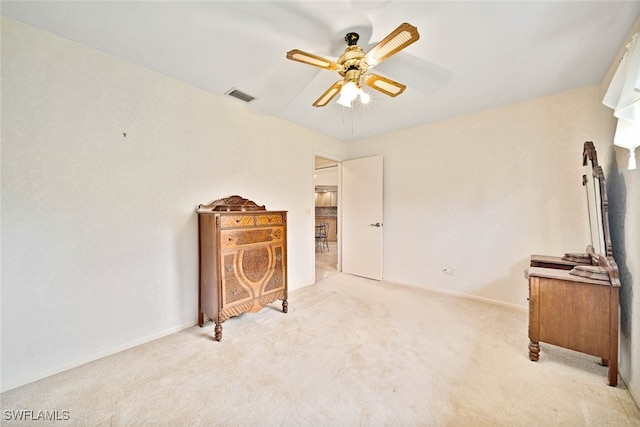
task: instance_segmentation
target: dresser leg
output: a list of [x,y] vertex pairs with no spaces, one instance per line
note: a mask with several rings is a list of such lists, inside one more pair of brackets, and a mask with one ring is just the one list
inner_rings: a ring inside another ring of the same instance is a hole
[[614,387],[617,386],[618,373],[617,370],[617,361],[610,361],[608,372],[608,375],[609,385]]
[[288,302],[285,298],[282,303],[282,309],[283,313],[287,313],[288,311]]
[[200,311],[198,314],[198,324],[201,328],[204,324],[204,313]]
[[222,327],[220,323],[216,322],[215,325],[214,329],[215,339],[216,341],[220,341],[222,337]]
[[528,348],[529,350],[529,357],[531,361],[538,361],[539,359],[539,354],[540,350],[539,343],[537,342],[530,341]]

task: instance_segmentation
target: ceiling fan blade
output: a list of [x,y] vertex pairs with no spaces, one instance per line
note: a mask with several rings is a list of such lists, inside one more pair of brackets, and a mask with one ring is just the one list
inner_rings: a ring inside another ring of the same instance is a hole
[[371,74],[367,73],[363,78],[363,82],[370,87],[379,91],[389,96],[394,97],[400,94],[406,89],[405,85],[385,77],[375,74]]
[[417,28],[407,23],[404,23],[399,26],[375,46],[364,56],[363,60],[367,63],[369,67],[373,67],[383,61],[415,42],[420,38]]
[[330,60],[313,54],[296,49],[289,51],[286,55],[287,59],[296,61],[310,65],[334,71],[337,70],[338,66],[336,62]]
[[343,80],[339,80],[332,85],[324,94],[313,103],[313,107],[322,107],[328,104],[340,91],[344,82]]

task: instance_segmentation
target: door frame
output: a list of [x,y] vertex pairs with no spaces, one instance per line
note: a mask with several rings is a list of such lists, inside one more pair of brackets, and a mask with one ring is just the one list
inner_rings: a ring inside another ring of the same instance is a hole
[[[342,207],[342,193],[341,189],[342,173],[342,163],[343,159],[330,155],[315,151],[314,150],[312,160],[312,182],[311,193],[313,222],[315,223],[315,158],[318,157],[333,161],[337,163],[338,181],[337,208],[337,215],[338,217],[336,222],[337,232],[336,251],[337,249],[337,263],[336,270],[341,273],[342,269],[342,243],[342,215],[341,211]],[[315,273],[316,254],[315,249],[315,239],[313,239],[313,261],[312,263],[313,267],[314,283],[316,282]]]

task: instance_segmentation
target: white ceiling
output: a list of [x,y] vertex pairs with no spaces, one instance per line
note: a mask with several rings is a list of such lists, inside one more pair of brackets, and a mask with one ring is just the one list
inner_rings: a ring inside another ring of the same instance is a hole
[[[219,95],[235,88],[258,98],[248,106],[344,141],[357,140],[563,91],[599,83],[603,77],[640,13],[640,2],[599,1],[470,2],[404,1],[158,1],[154,2],[76,1],[66,2],[2,1],[2,14],[129,61]],[[360,45],[366,51],[404,21],[419,27],[420,40],[378,66],[375,72],[406,84],[408,89],[395,99],[369,89],[373,100],[365,106],[356,103],[350,110],[331,102],[327,107],[315,108],[311,104],[340,77],[337,73],[286,60],[286,51],[296,48],[335,60],[345,50],[344,35],[352,30],[360,34]]]

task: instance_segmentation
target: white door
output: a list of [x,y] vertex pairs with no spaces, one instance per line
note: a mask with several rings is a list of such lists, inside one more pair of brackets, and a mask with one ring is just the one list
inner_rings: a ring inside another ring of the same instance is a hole
[[377,280],[382,280],[382,246],[383,204],[383,156],[375,156],[342,162],[342,272]]

